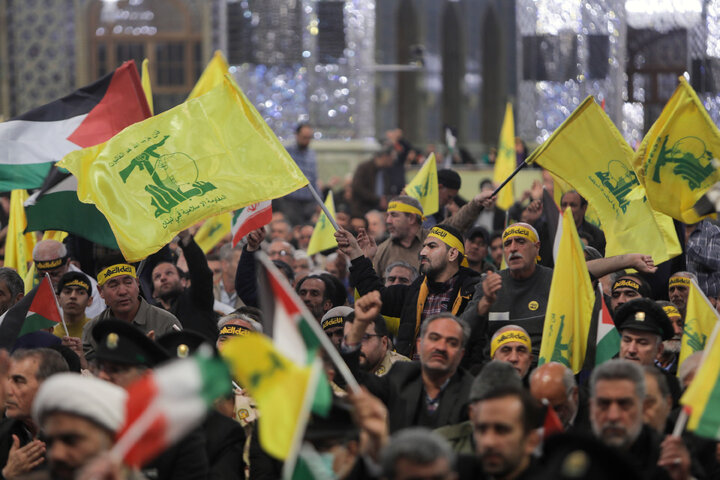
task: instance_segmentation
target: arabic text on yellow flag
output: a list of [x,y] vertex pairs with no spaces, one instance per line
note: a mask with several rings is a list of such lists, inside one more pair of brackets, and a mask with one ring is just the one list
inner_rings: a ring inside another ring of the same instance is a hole
[[702,219],[692,208],[711,186],[720,180],[720,173],[716,159],[720,157],[720,133],[692,88],[687,82],[684,77],[680,77],[678,86],[659,117],[649,130],[633,159],[633,166],[640,181],[645,187],[648,199],[653,208],[685,223],[697,223]]
[[32,251],[35,245],[35,237],[33,233],[24,233],[27,226],[27,222],[23,205],[28,198],[28,194],[26,190],[13,190],[11,193],[9,211],[9,223],[6,237],[4,266],[15,269],[22,278],[26,277],[28,270],[28,262],[32,261]]
[[142,70],[141,83],[142,87],[151,115],[154,114],[154,110],[152,93],[151,82],[149,72],[149,63],[148,59],[144,59],[142,63]]
[[694,280],[691,281],[686,309],[684,326],[678,363],[678,366],[682,365],[685,359],[694,353],[704,349],[718,319],[718,314],[716,310],[712,305]]
[[585,358],[595,296],[588,272],[581,242],[578,235],[570,208],[567,208],[562,219],[562,235],[560,240],[558,257],[555,264],[546,312],[538,363],[559,362],[569,367],[577,374],[582,368]]
[[187,100],[195,98],[208,92],[217,86],[223,83],[225,75],[228,74],[229,66],[221,51],[217,50],[193,88]]
[[434,153],[431,153],[421,168],[412,180],[405,186],[405,192],[410,196],[418,200],[422,207],[424,216],[428,216],[436,213],[439,209],[439,195],[437,171],[436,161]]
[[[506,105],[506,110],[501,130],[498,149],[494,169],[493,180],[496,185],[501,184],[508,177],[512,174],[516,167],[515,137],[514,130],[514,121],[512,104],[509,101]],[[507,210],[514,204],[513,182],[511,180],[498,194],[497,203],[498,207]]]
[[633,152],[609,118],[592,97],[588,97],[543,144],[532,153],[527,162],[536,162],[574,187],[597,211],[607,242],[606,257],[629,253],[642,252],[652,256],[657,265],[680,254],[681,248],[670,217],[653,212],[645,200],[644,191],[633,172],[630,162]]
[[167,243],[180,231],[206,218],[251,204],[284,196],[308,184],[306,178],[259,114],[230,77],[225,82],[206,94],[127,128],[106,143],[70,153],[58,164],[73,173],[78,179],[78,198],[85,203],[94,203],[107,219],[127,261],[137,261],[158,250]]
[[194,240],[206,254],[214,248],[225,236],[231,232],[232,212],[227,212],[220,215],[207,219],[194,235]]
[[250,394],[255,401],[259,412],[259,441],[265,451],[278,459],[287,459],[304,433],[318,378],[319,365],[317,361],[310,366],[298,366],[275,349],[272,342],[261,334],[251,333],[245,336],[235,337],[224,344],[220,354],[227,362],[235,380]]
[[[335,230],[332,224],[328,219],[324,212],[322,212],[315,226],[308,245],[307,252],[310,256],[322,251],[333,248],[338,246],[337,242],[334,236]],[[325,201],[325,205],[334,219],[335,217],[334,197],[332,191],[329,191]]]

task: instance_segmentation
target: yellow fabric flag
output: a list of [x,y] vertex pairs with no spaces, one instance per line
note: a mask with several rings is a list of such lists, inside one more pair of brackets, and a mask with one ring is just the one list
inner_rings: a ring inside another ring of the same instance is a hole
[[220,215],[207,219],[194,236],[194,240],[206,254],[214,248],[225,236],[231,232],[232,212],[227,212]]
[[304,433],[320,371],[320,365],[317,360],[309,366],[298,366],[275,349],[272,342],[261,334],[249,333],[248,335],[235,337],[225,343],[221,351],[221,356],[226,360],[236,381],[247,390],[255,401],[260,413],[258,423],[260,444],[267,453],[279,459],[288,458],[301,439]]
[[406,194],[418,200],[422,207],[424,216],[428,216],[436,213],[439,209],[439,191],[438,182],[436,161],[434,153],[431,153],[413,179],[406,185],[405,190]]
[[716,324],[709,338],[699,367],[694,378],[680,400],[681,404],[690,407],[690,416],[687,425],[687,429],[700,436],[720,440],[720,411],[717,407],[720,400],[720,342],[717,337],[720,330],[720,324]]
[[58,165],[71,171],[78,179],[77,197],[83,202],[95,204],[108,220],[121,250],[128,261],[137,261],[158,250],[167,243],[180,231],[206,218],[251,204],[284,196],[306,185],[308,181],[262,118],[229,75],[224,83],[201,97],[190,100],[168,111],[128,127],[106,143],[73,152],[65,156]]
[[149,72],[149,63],[148,59],[144,59],[142,63],[142,72],[141,83],[142,87],[151,115],[154,115],[154,110],[152,92],[150,77]]
[[229,66],[221,51],[217,50],[201,75],[187,99],[190,100],[206,93],[217,86],[223,83],[225,75],[229,73]]
[[569,206],[562,217],[562,235],[560,240],[558,256],[555,263],[546,312],[538,363],[559,362],[569,367],[577,374],[582,368],[585,358],[589,330],[591,325],[595,294],[590,279],[581,242]]
[[32,262],[32,251],[36,243],[36,239],[33,233],[24,233],[27,226],[27,222],[23,205],[29,196],[26,190],[12,190],[10,199],[8,231],[7,229],[5,248],[5,257],[4,266],[15,269],[22,279],[26,277],[28,270],[28,262]]
[[[322,212],[315,226],[308,245],[307,254],[311,256],[319,252],[329,249],[334,248],[338,246],[337,242],[334,236],[335,230],[332,224],[328,219],[324,212]],[[336,214],[334,204],[334,199],[332,189],[326,197],[325,205],[334,219]]]
[[714,184],[720,180],[720,171],[715,159],[720,158],[720,133],[692,88],[681,75],[678,86],[659,117],[647,133],[633,159],[633,166],[640,182],[645,187],[648,199],[653,208],[685,223],[698,223],[702,218],[694,211],[693,206],[708,190]]
[[691,284],[686,308],[686,312],[684,326],[678,363],[678,367],[683,363],[685,359],[694,353],[704,349],[719,317],[717,311],[712,305],[694,280],[691,279]]
[[[516,167],[515,137],[514,128],[514,121],[512,104],[509,101],[506,105],[506,110],[501,130],[497,155],[494,168],[493,180],[497,186],[512,174]],[[514,202],[513,181],[511,181],[498,193],[497,206],[502,209],[506,210],[510,208]]]
[[609,118],[592,97],[588,97],[552,135],[548,140],[535,150],[527,160],[528,164],[534,161],[572,185],[597,211],[607,240],[606,257],[629,253],[644,253],[652,256],[656,265],[680,254],[681,248],[671,220],[653,212],[646,201],[643,187],[639,183],[630,164],[633,152]]

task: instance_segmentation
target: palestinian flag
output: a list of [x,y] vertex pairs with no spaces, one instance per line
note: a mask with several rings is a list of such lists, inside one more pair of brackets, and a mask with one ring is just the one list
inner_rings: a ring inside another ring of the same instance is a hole
[[0,348],[10,350],[18,337],[30,333],[43,329],[53,328],[63,321],[49,277],[46,275],[37,286],[0,317]]
[[128,61],[114,71],[92,84],[82,88],[67,96],[0,124],[0,191],[9,191],[15,189],[32,189],[41,187],[52,165],[72,151],[92,146],[106,141],[126,127],[149,117],[150,113],[134,61]]
[[271,201],[262,201],[264,202],[255,203],[234,212],[232,219],[231,229],[232,233],[232,244],[234,248],[248,233],[269,224],[272,219],[272,214]]
[[77,178],[65,171],[53,166],[40,189],[30,196],[24,205],[27,219],[27,231],[61,230],[81,237],[109,248],[119,249],[111,228],[105,217],[94,205],[80,202],[77,196]]
[[191,358],[175,360],[151,371],[129,386],[126,407],[126,423],[118,433],[118,438],[111,453],[123,459],[123,463],[132,467],[141,467],[181,439],[202,422],[215,399],[230,392],[231,383],[228,368],[220,358],[207,356],[200,351]]
[[620,339],[620,334],[616,328],[612,318],[604,300],[601,283],[598,285],[601,308],[598,313],[595,364],[596,366],[612,358],[619,353]]

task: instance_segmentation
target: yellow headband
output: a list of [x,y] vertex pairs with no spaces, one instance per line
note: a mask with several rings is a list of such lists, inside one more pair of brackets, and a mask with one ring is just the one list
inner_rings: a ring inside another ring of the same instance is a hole
[[225,324],[221,329],[219,333],[220,336],[244,336],[248,334],[251,330],[243,326],[235,325],[231,325]]
[[681,315],[677,308],[673,305],[668,305],[662,307],[665,312],[668,316],[669,317],[673,316],[677,317],[681,317]]
[[518,342],[523,344],[529,349],[527,350],[532,351],[531,341],[527,334],[519,330],[508,330],[497,336],[491,343],[491,350],[490,355],[492,359],[498,349],[507,343]]
[[414,206],[403,203],[401,202],[393,201],[389,203],[387,210],[388,212],[393,211],[408,213],[415,214],[420,216],[424,219],[425,218],[422,211]]
[[343,326],[345,321],[344,317],[332,317],[323,321],[321,325],[323,330],[325,330],[332,327]]
[[97,281],[99,286],[103,286],[106,282],[112,278],[125,275],[128,275],[136,279],[136,272],[134,267],[128,264],[118,264],[111,266],[104,269],[98,274]]
[[35,261],[35,265],[37,270],[49,270],[54,269],[63,265],[68,261],[68,255],[63,257],[46,261]]
[[503,242],[509,238],[513,238],[518,237],[527,239],[533,243],[537,243],[539,241],[534,231],[522,225],[515,224],[517,225],[512,225],[505,229],[502,235]]
[[690,287],[691,281],[689,278],[677,276],[678,277],[673,277],[669,279],[669,288],[680,286]]
[[80,287],[88,291],[89,293],[90,289],[90,285],[78,279],[75,279],[62,285],[62,288],[70,287],[75,286]]
[[612,287],[612,291],[622,287],[629,288],[639,292],[640,284],[632,280],[624,278],[619,280],[614,283]]
[[463,255],[463,259],[461,263],[462,266],[466,267],[469,265],[465,256],[464,246],[461,240],[454,235],[447,231],[439,227],[435,226],[429,231],[428,237],[436,238],[440,240],[451,248],[455,248]]

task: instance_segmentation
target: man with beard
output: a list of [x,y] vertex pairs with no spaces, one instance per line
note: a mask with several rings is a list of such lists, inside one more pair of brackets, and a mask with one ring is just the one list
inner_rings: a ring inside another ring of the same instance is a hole
[[[385,320],[382,315],[377,315],[367,327],[362,339],[359,357],[359,365],[362,370],[366,372],[372,373],[377,376],[383,376],[387,374],[393,364],[399,361],[410,361],[407,357],[399,354],[392,349],[392,341],[389,334]],[[347,336],[352,328],[354,320],[354,315],[350,315],[346,317],[344,325],[344,335]]]
[[362,295],[377,289],[382,295],[382,315],[400,318],[396,346],[397,352],[410,358],[415,351],[417,335],[424,320],[433,315],[444,312],[460,315],[464,310],[480,277],[478,273],[465,267],[463,238],[460,232],[450,225],[441,224],[432,228],[423,242],[423,247],[420,251],[420,276],[410,285],[397,285],[385,287],[368,258],[364,256],[356,240],[349,232],[342,230],[335,234],[340,249],[351,259],[350,276],[350,284]]
[[533,452],[540,443],[540,439],[537,430],[539,414],[539,406],[526,390],[515,385],[505,385],[488,390],[481,395],[470,399],[470,419],[473,425],[476,452],[482,462],[483,470],[491,478],[497,480],[513,480],[525,478],[531,470]]
[[334,305],[335,291],[335,286],[329,274],[312,274],[306,276],[297,283],[295,289],[298,294],[316,320],[320,323],[325,313],[332,308],[339,305]]
[[664,310],[651,299],[642,298],[625,303],[617,310],[614,320],[616,326],[621,336],[619,358],[635,362],[642,366],[652,366],[659,369],[664,375],[672,394],[674,405],[677,406],[680,396],[680,387],[677,378],[667,371],[657,367],[655,362],[659,355],[663,353],[663,341],[670,340],[673,336],[673,328]]
[[668,296],[672,304],[676,306],[683,319],[685,318],[687,303],[691,284],[691,280],[698,281],[695,275],[689,272],[683,271],[675,272],[675,273],[669,278],[668,287]]
[[508,325],[501,328],[491,337],[490,359],[511,364],[524,381],[530,369],[532,354],[532,347],[530,338],[525,329],[517,325]]
[[636,274],[628,274],[621,272],[616,277],[611,289],[610,309],[613,315],[624,304],[630,301],[641,298],[648,298],[651,294],[651,288],[643,278]]
[[213,281],[213,275],[207,264],[205,256],[201,248],[197,244],[188,230],[179,233],[180,240],[179,244],[183,252],[188,268],[189,286],[176,265],[166,261],[158,263],[152,270],[153,296],[158,299],[164,309],[175,315],[185,329],[191,330],[204,336],[209,341],[213,341],[217,336],[217,315],[214,310]]
[[664,440],[648,426],[643,424],[643,405],[646,395],[644,374],[641,366],[635,362],[619,359],[615,359],[606,362],[594,369],[590,381],[591,394],[590,407],[591,423],[594,435],[607,445],[626,455],[627,459],[633,463],[646,479],[689,478],[691,461],[688,451],[680,437],[666,436]]
[[47,445],[47,458],[49,466],[49,478],[57,480],[71,480],[89,461],[112,448],[116,433],[125,422],[125,405],[127,394],[123,388],[91,376],[85,376],[72,373],[61,373],[54,376],[42,384],[35,398],[32,411],[34,420],[42,429],[44,439]]
[[344,335],[344,326],[346,321],[352,317],[354,311],[351,307],[345,306],[337,306],[327,311],[321,319],[320,323],[324,333],[328,336],[335,347],[339,349]]
[[465,241],[465,249],[468,261],[468,267],[478,272],[495,271],[495,266],[487,261],[488,255],[488,232],[482,227],[473,227],[467,234]]
[[674,375],[677,373],[679,355],[684,324],[683,316],[675,305],[670,301],[655,301],[663,310],[667,315],[673,327],[673,335],[671,339],[663,341],[663,351],[658,356],[656,360],[657,366],[669,372]]
[[23,280],[15,270],[7,267],[0,267],[0,315],[4,314],[7,310],[23,298],[24,294],[24,284]]
[[447,312],[433,315],[423,322],[417,344],[420,362],[397,362],[387,374],[381,377],[362,371],[359,366],[359,355],[367,328],[380,313],[382,304],[379,292],[373,291],[356,300],[355,309],[355,318],[341,347],[343,357],[354,376],[388,407],[390,432],[411,426],[434,428],[461,422],[467,418],[466,404],[473,379],[471,375],[459,367],[470,332],[469,326],[462,320]]

